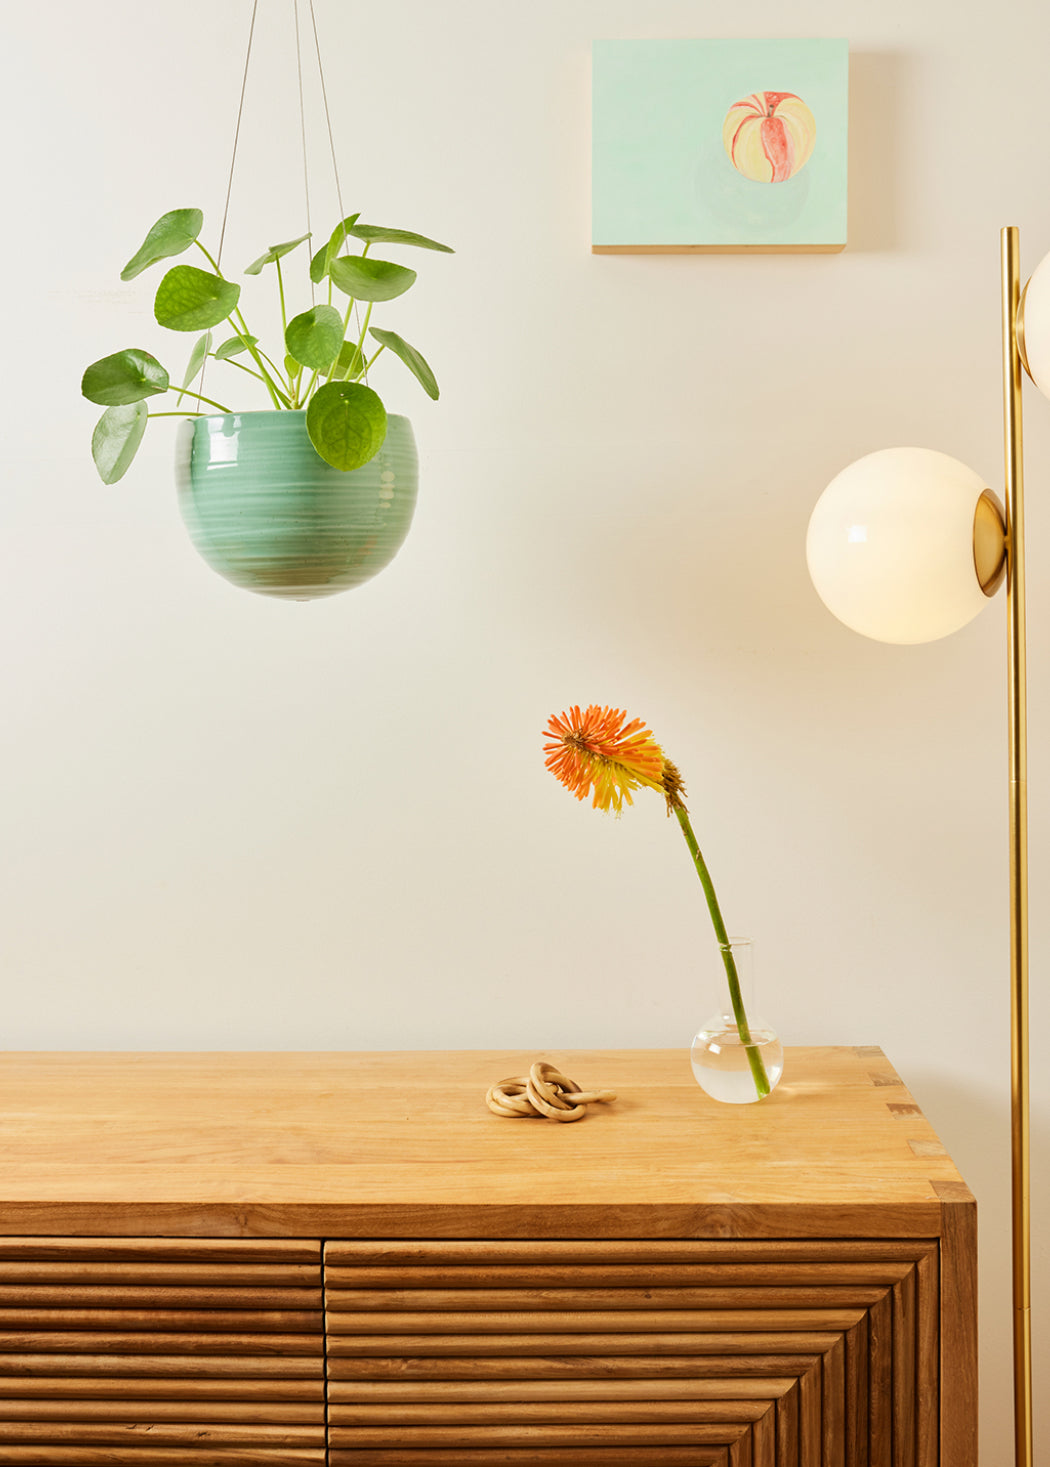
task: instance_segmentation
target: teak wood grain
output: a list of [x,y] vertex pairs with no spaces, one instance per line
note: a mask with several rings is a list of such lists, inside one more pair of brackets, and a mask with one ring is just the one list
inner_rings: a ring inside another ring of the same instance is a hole
[[733,1455],[732,1449],[695,1447],[655,1446],[620,1448],[604,1446],[597,1448],[575,1446],[569,1455],[564,1448],[547,1448],[533,1444],[526,1448],[412,1448],[332,1450],[329,1454],[329,1467],[516,1467],[578,1467],[780,1467],[771,1455],[760,1459]]
[[6,1444],[3,1448],[4,1467],[327,1467],[325,1448],[268,1448],[263,1456],[258,1447],[234,1447],[210,1446],[195,1448],[149,1444],[145,1445],[126,1440],[118,1444],[90,1445],[69,1445],[49,1443],[45,1445]]
[[[683,1052],[336,1054],[0,1054],[0,1462],[79,1467],[146,1463],[184,1467],[399,1464],[560,1467],[976,1467],[975,1205],[943,1146],[879,1049],[789,1049],[785,1081],[760,1107],[721,1107],[698,1091]],[[539,1058],[619,1098],[572,1127],[496,1118],[483,1103],[488,1086]]]
[[[696,1426],[692,1448],[715,1444],[700,1426],[730,1428],[723,1442],[727,1462],[805,1467],[914,1467],[918,1434],[917,1305],[936,1314],[936,1274],[917,1270],[939,1254],[936,1241],[703,1241],[655,1242],[650,1263],[638,1255],[646,1245],[619,1241],[418,1242],[377,1241],[327,1243],[325,1253],[330,1421],[333,1445],[367,1451],[454,1450],[450,1431],[462,1430],[461,1449],[495,1454],[509,1445],[506,1429],[517,1425],[554,1449],[558,1430],[602,1429],[609,1450],[659,1445],[648,1429]],[[669,1278],[647,1291],[637,1287],[637,1270],[681,1268],[678,1288]],[[722,1308],[696,1309],[696,1269]],[[563,1441],[565,1467],[573,1467],[582,1436]],[[399,1290],[399,1259],[417,1287]],[[574,1310],[559,1308],[570,1291],[558,1284],[571,1285]],[[520,1286],[514,1291],[490,1287],[509,1278]],[[780,1268],[779,1287],[768,1282],[770,1267]],[[374,1287],[355,1290],[358,1274]],[[865,1263],[858,1252],[866,1247],[876,1254]],[[412,1336],[387,1333],[411,1325]],[[939,1380],[932,1381],[935,1413]]]
[[761,1106],[719,1106],[695,1086],[684,1051],[588,1051],[544,1054],[583,1083],[614,1089],[619,1099],[571,1126],[495,1117],[483,1104],[489,1084],[523,1070],[538,1056],[525,1052],[224,1054],[16,1053],[0,1056],[0,1105],[5,1163],[0,1184],[0,1232],[10,1234],[237,1236],[300,1238],[556,1237],[918,1237],[939,1235],[942,1203],[934,1184],[961,1182],[950,1159],[936,1136],[879,1050],[789,1048],[783,1082]]
[[[254,1287],[226,1286],[214,1263],[201,1261],[199,1247],[172,1249],[172,1240],[98,1239],[85,1248],[83,1240],[7,1239],[0,1260],[0,1276],[24,1280],[0,1285],[0,1462],[45,1461],[51,1464],[138,1461],[140,1450],[149,1449],[156,1467],[166,1461],[198,1467],[250,1459],[259,1467],[297,1461],[323,1464],[327,1445],[321,1243],[297,1244],[291,1254],[313,1262],[289,1264],[270,1243],[246,1239],[220,1249],[231,1275],[250,1276]],[[262,1357],[271,1368],[266,1376],[253,1375],[253,1361]],[[300,1378],[304,1361],[313,1379]]]

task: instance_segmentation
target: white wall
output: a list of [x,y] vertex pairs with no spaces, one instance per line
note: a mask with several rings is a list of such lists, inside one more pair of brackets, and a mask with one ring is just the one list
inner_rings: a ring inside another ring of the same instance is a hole
[[[116,274],[156,215],[197,203],[217,237],[250,6],[69,1],[7,12],[0,40],[5,149],[3,494],[0,498],[3,1043],[10,1048],[306,1048],[686,1045],[705,1005],[699,975],[713,948],[696,881],[655,797],[613,822],[576,805],[543,770],[539,736],[548,714],[578,700],[614,703],[647,720],[682,771],[730,926],[757,939],[763,1006],[790,1043],[881,1043],[913,1088],[981,1201],[984,1461],[1005,1462],[1009,1449],[1007,904],[1004,607],[942,644],[897,650],[856,639],[820,607],[804,571],[804,527],[820,489],[843,464],[875,447],[918,442],[963,458],[1001,488],[998,228],[1019,223],[1026,275],[1050,245],[1044,88],[1050,13],[1041,2],[800,0],[788,19],[768,0],[735,10],[677,0],[392,1],[368,6],[317,0],[346,206],[454,243],[455,257],[416,256],[421,282],[386,318],[427,352],[444,390],[435,406],[393,362],[378,386],[414,420],[423,458],[420,508],[406,548],[369,586],[330,601],[290,605],[234,591],[197,560],[180,525],[171,482],[171,424],[153,424],[141,459],[119,486],[99,486],[87,450],[96,410],[77,396],[85,363],[133,341],[172,358],[171,339],[150,324],[153,275],[123,287]],[[780,35],[847,35],[852,52],[850,247],[839,257],[592,257],[589,252],[589,42],[599,36]],[[1050,549],[1050,406],[1028,391],[1031,682],[1036,1372],[1046,1380],[1049,1104],[1037,1041],[1046,1025]],[[224,259],[232,266],[302,229],[288,3],[263,0]],[[332,189],[317,178],[313,222],[334,222]]]

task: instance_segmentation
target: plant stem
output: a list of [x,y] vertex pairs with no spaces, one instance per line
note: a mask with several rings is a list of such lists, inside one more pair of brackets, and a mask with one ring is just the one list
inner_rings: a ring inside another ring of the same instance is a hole
[[[245,364],[232,359],[225,359],[225,364],[241,370],[257,379],[266,383],[266,379],[261,374],[246,366]],[[292,401],[281,389],[274,387],[286,407],[290,409],[293,405]]]
[[357,349],[363,361],[363,367],[360,375],[363,382],[367,387],[367,374],[371,364],[364,356],[364,346],[374,302],[369,302],[360,332]]
[[285,376],[265,351],[260,348],[260,355],[273,371],[277,380],[288,386]]
[[759,1098],[770,1094],[769,1080],[759,1048],[752,1040],[744,1008],[735,961],[712,881],[684,806],[676,805],[675,811],[703,889],[727,976],[731,1001],[740,1039],[745,1050]]
[[[275,408],[280,409],[281,405],[278,396],[278,391],[275,383],[267,370],[257,345],[249,345],[248,350],[259,369],[272,401]],[[251,335],[244,317],[238,307],[228,319],[235,315],[241,329],[237,334],[245,338]]]
[[279,292],[282,324],[282,338],[287,329],[286,303],[281,268],[280,259],[279,257],[274,261],[276,269],[279,288]]
[[177,416],[185,418],[207,416],[199,412],[195,412],[190,410],[181,410],[179,411],[168,411],[153,413],[147,411],[147,418],[153,418],[167,416]]
[[219,278],[223,279],[220,268],[216,261],[199,239],[193,241],[205,256]]
[[[344,337],[348,327],[351,311],[357,309],[357,301],[351,296],[344,321]],[[364,260],[368,255],[371,241],[365,241],[359,259]],[[362,378],[367,386],[367,363]],[[359,342],[363,344],[364,336],[364,331],[359,331]],[[369,303],[366,319],[370,316],[373,303]],[[355,326],[359,327],[359,317],[355,322]]]
[[368,307],[366,311],[363,325],[361,329],[358,345],[358,349],[363,353],[363,347],[369,324],[374,302],[369,302]]
[[[279,396],[288,406],[288,399],[283,394],[279,394],[274,381],[267,371],[261,354],[255,345],[249,345],[248,350],[259,368],[262,379],[267,387],[275,408],[280,409],[282,405]],[[244,338],[251,336],[240,308],[236,306],[226,319],[232,323],[235,317],[240,326],[240,330],[234,332]],[[217,276],[224,281],[219,265],[198,238],[194,241],[212,266]],[[282,318],[284,310],[283,284],[281,290]],[[279,370],[270,362],[278,378],[282,378]],[[278,279],[281,279],[279,261],[277,261]]]
[[169,390],[178,392],[180,396],[187,395],[208,404],[223,413],[231,413],[231,409],[186,387],[178,388],[171,387]]

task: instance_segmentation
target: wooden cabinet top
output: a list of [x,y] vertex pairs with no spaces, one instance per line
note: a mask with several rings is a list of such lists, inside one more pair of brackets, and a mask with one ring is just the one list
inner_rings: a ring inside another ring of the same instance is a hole
[[[0,1234],[515,1238],[940,1237],[945,1208],[973,1207],[972,1195],[898,1076],[877,1048],[789,1048],[783,1081],[769,1100],[745,1106],[719,1105],[696,1087],[685,1050],[389,1052],[355,1053],[7,1053],[0,1056]],[[611,1088],[619,1098],[574,1123],[498,1118],[484,1104],[491,1083],[523,1073],[537,1057],[550,1060],[585,1088]]]

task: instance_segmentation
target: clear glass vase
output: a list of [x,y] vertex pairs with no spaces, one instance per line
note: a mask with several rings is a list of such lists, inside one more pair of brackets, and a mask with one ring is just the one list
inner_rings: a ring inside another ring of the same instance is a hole
[[725,948],[718,946],[709,969],[713,980],[716,1007],[693,1039],[691,1051],[692,1068],[696,1081],[710,1097],[723,1103],[740,1104],[756,1102],[773,1092],[783,1073],[783,1047],[776,1032],[761,1018],[755,1006],[753,943],[748,939],[731,938]]

